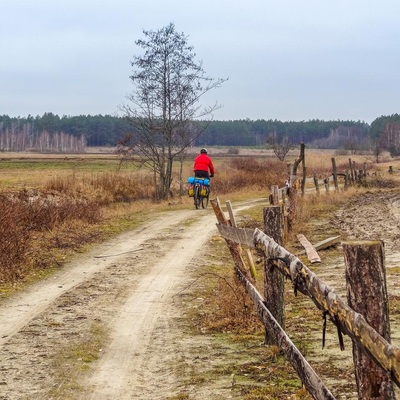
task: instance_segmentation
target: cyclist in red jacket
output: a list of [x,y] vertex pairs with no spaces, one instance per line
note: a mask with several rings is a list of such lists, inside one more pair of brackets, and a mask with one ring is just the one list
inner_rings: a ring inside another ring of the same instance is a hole
[[211,159],[207,154],[207,149],[203,148],[202,148],[199,155],[198,155],[194,161],[194,168],[193,166],[195,177],[206,178],[210,179],[209,178],[214,176],[214,172],[215,172],[213,164]]

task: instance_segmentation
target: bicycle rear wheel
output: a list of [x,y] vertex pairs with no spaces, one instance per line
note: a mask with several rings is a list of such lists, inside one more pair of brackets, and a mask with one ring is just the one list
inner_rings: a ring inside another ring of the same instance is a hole
[[207,208],[209,200],[209,195],[207,192],[207,196],[201,198],[202,207],[203,209]]
[[197,184],[196,183],[194,190],[194,200],[195,208],[198,209],[200,208],[200,186]]

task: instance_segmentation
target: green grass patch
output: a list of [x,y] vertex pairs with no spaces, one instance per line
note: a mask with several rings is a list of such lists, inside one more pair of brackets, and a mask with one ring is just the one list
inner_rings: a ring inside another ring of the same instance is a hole
[[53,370],[55,375],[55,386],[49,393],[50,396],[54,396],[54,398],[71,399],[75,398],[73,394],[81,391],[79,383],[82,374],[90,369],[92,363],[98,360],[101,351],[108,339],[108,333],[100,323],[94,322],[90,327],[84,339],[79,342],[71,341],[71,344],[67,347],[60,349],[54,360]]

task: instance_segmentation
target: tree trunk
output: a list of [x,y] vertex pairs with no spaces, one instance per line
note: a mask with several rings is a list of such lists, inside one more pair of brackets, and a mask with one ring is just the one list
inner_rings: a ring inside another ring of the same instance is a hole
[[[348,303],[353,310],[363,315],[367,322],[384,338],[390,343],[390,333],[389,312],[384,259],[384,247],[382,241],[359,241],[343,243],[346,269],[346,279]],[[386,373],[375,363],[353,342],[353,356],[359,400],[367,400],[371,399],[382,400],[395,399],[392,382]]]
[[[275,267],[275,263],[268,258],[265,258],[264,265],[264,292],[265,304],[268,309],[281,327],[283,330],[285,326],[284,313],[284,295],[285,279],[283,274]],[[279,245],[283,245],[282,220],[283,222],[282,207],[280,206],[272,206],[263,209],[264,218],[264,230],[266,234],[274,239]],[[275,344],[271,335],[266,332],[265,341],[268,344]]]

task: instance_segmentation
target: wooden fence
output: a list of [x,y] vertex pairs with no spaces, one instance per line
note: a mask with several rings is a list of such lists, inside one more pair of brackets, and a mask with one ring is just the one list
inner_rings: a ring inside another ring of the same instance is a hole
[[[284,228],[283,217],[278,217],[273,223],[277,225],[269,235],[258,229],[237,229],[230,202],[227,202],[229,219],[226,218],[217,198],[211,202],[218,221],[217,227],[220,233],[225,239],[234,261],[236,274],[254,303],[261,321],[265,324],[267,334],[281,349],[298,374],[305,387],[314,399],[335,399],[332,394],[315,372],[284,331],[282,319],[276,309],[269,309],[271,302],[269,290],[264,287],[264,298],[254,286],[255,273],[249,249],[254,249],[265,258],[264,276],[270,274],[272,262],[274,271],[291,280],[295,294],[299,292],[310,298],[318,309],[322,311],[325,319],[329,319],[336,327],[341,348],[343,347],[343,334],[347,335],[353,340],[353,355],[355,366],[355,375],[360,399],[395,399],[392,381],[400,388],[400,349],[390,343],[390,333],[388,317],[386,285],[384,269],[383,245],[380,241],[348,243],[342,244],[347,252],[345,256],[347,270],[346,275],[351,275],[352,265],[359,265],[360,260],[356,257],[362,257],[363,266],[370,271],[376,291],[373,296],[382,298],[377,305],[369,308],[377,310],[382,324],[368,324],[366,317],[355,308],[361,309],[356,299],[348,299],[349,305],[345,304],[336,293],[294,255],[286,250],[279,239],[285,234],[278,232]],[[269,199],[279,196],[272,204],[278,203],[282,205],[275,206],[280,215],[285,215],[283,208],[287,208],[284,194],[288,192],[286,187],[272,193]],[[365,356],[374,364],[365,370]],[[245,251],[249,269],[242,256]],[[359,289],[354,288],[349,290],[359,293]],[[268,280],[264,278],[264,285],[268,285]],[[283,286],[273,284],[281,290]],[[360,363],[361,367],[356,368],[356,363]],[[366,177],[364,169],[361,176]],[[324,326],[323,339],[325,336],[325,324]],[[248,249],[243,252],[243,246]],[[368,309],[362,311],[368,313]]]

